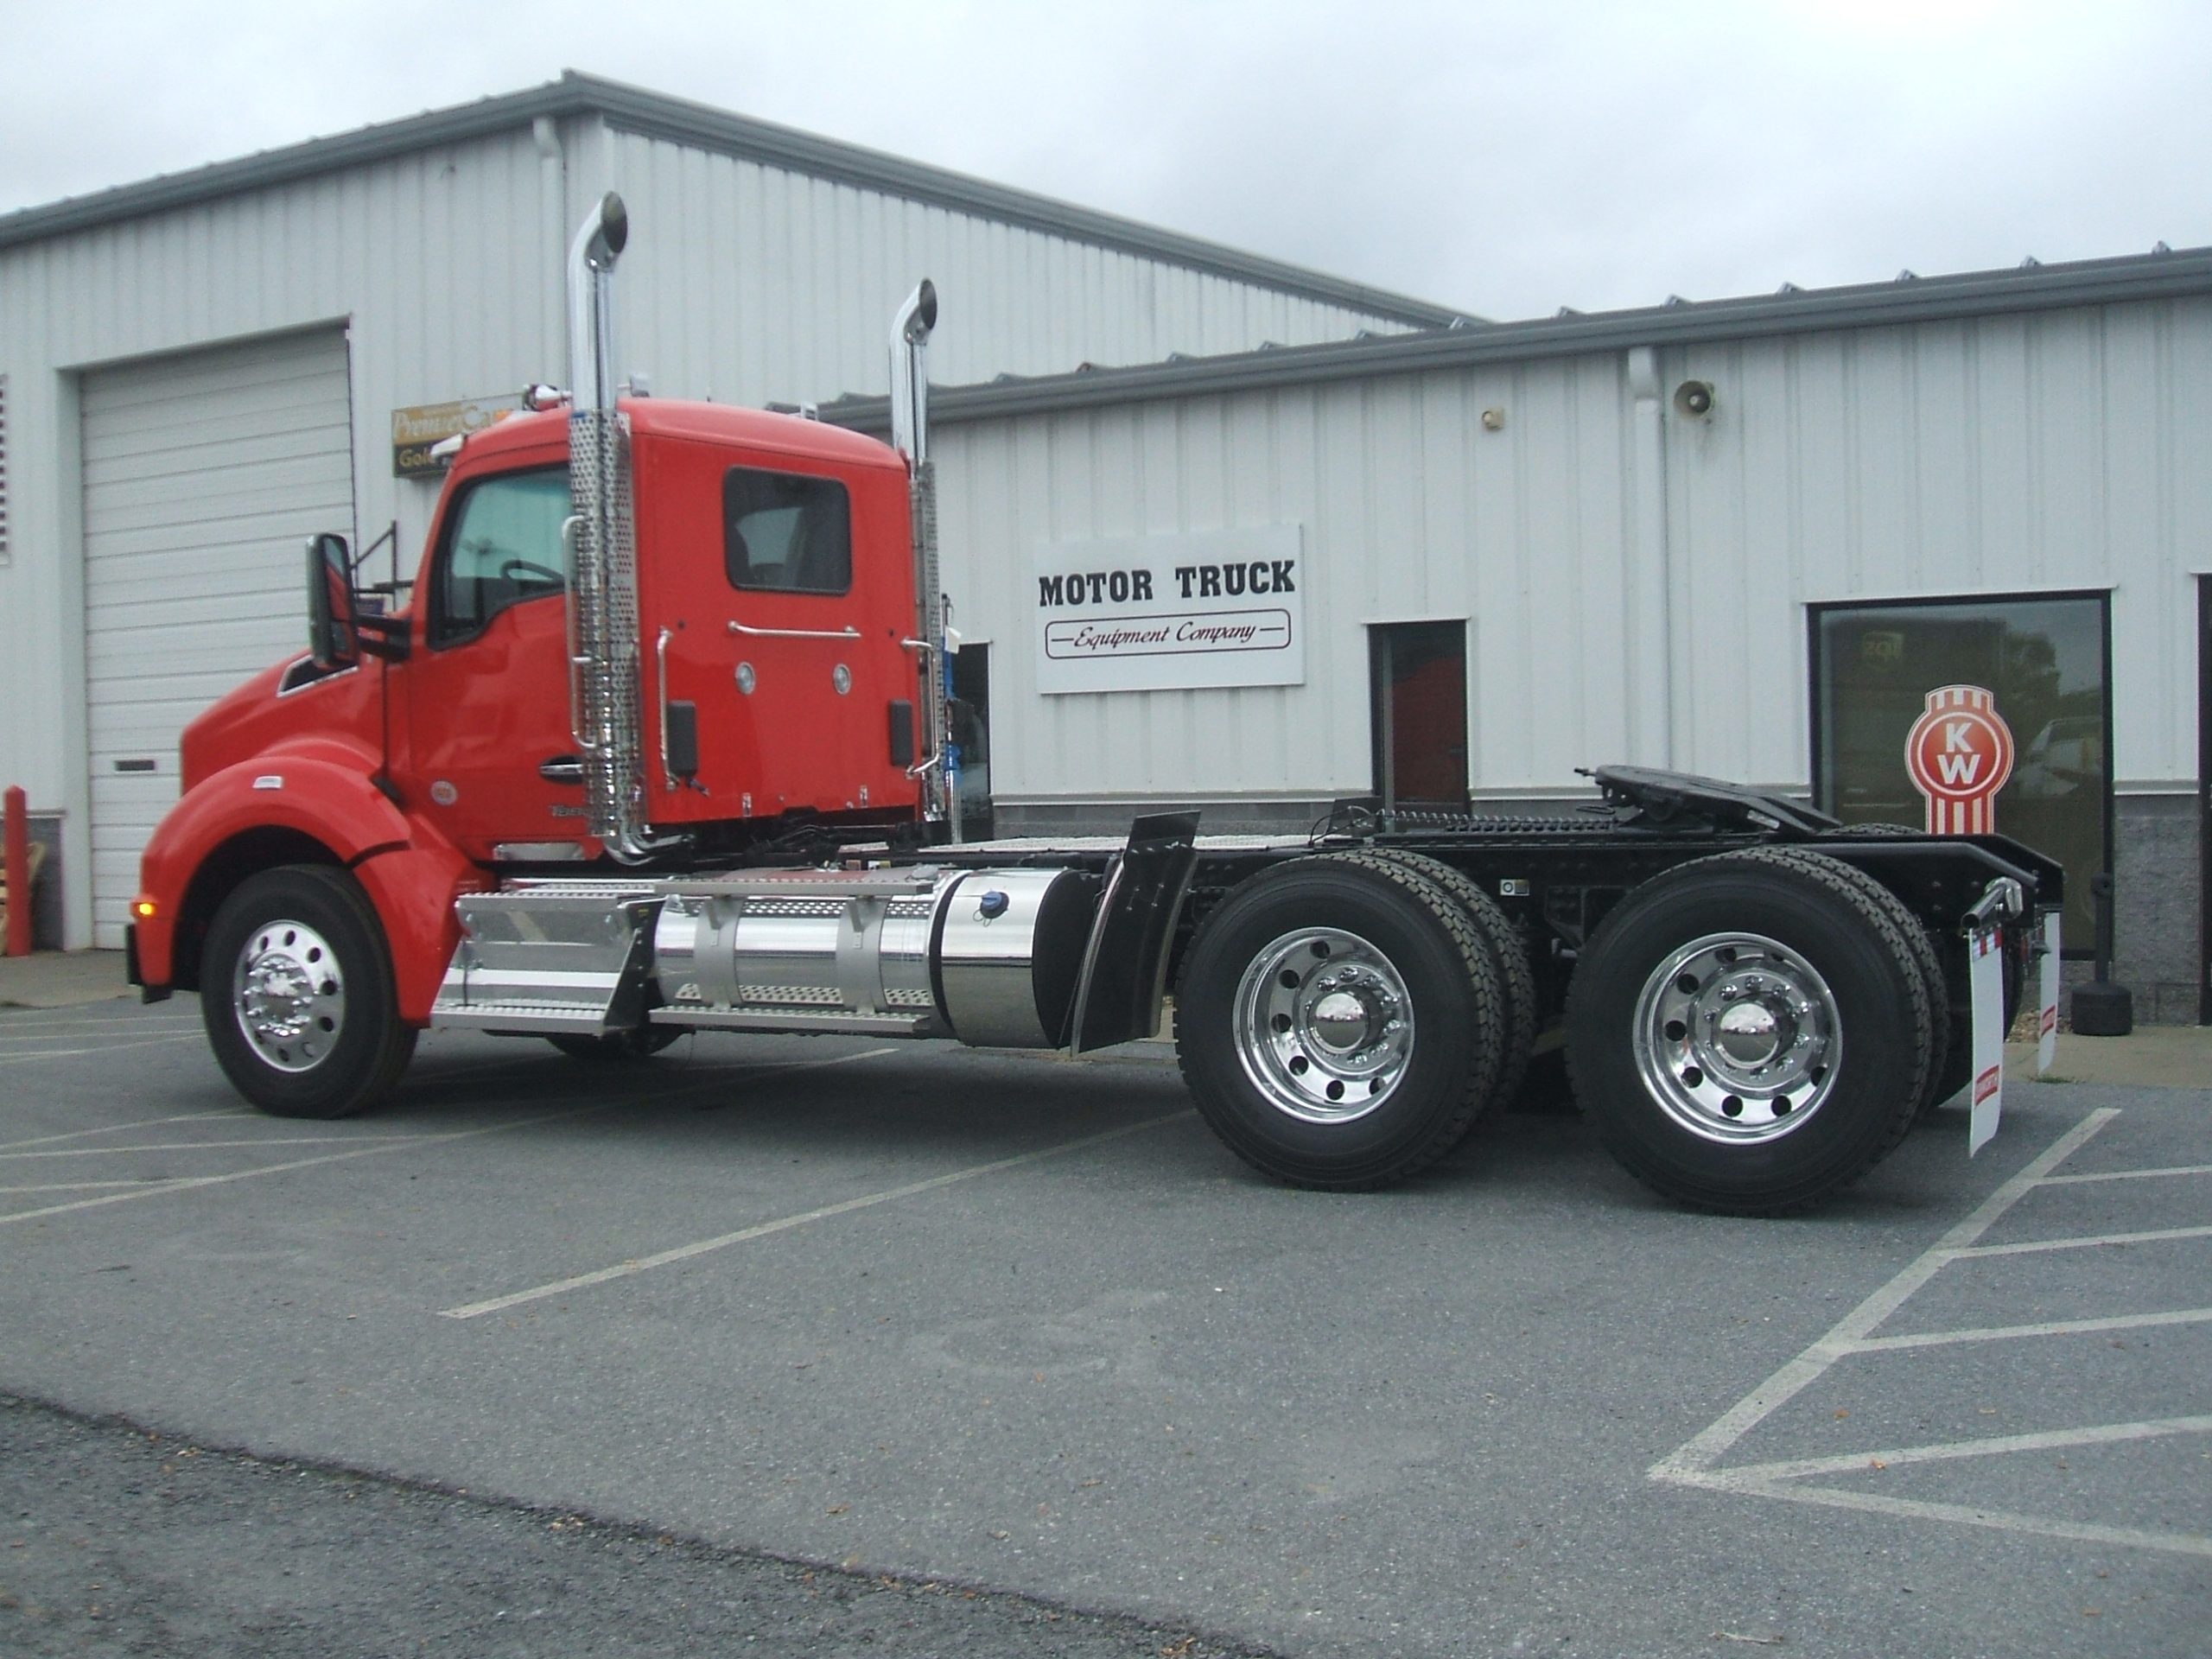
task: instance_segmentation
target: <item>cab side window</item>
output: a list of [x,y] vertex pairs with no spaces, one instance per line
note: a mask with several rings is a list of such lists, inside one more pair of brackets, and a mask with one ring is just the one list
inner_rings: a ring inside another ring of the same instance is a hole
[[550,468],[487,478],[471,485],[449,516],[441,547],[429,634],[434,646],[457,643],[478,634],[498,613],[515,603],[563,591],[564,583],[561,527],[572,512],[566,470]]
[[723,513],[727,574],[733,588],[840,595],[849,590],[851,581],[850,501],[844,485],[832,479],[733,467],[725,474]]

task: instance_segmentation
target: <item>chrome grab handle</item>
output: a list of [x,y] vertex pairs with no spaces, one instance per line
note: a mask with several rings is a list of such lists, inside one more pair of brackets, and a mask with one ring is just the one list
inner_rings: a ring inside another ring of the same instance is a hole
[[564,625],[568,661],[569,702],[572,735],[583,753],[599,753],[601,748],[585,730],[580,671],[588,661],[581,652],[576,633],[578,604],[575,592],[580,539],[584,520],[579,513],[564,518],[561,530],[564,577],[567,588]]
[[[917,652],[921,659],[923,683],[931,696],[938,695],[939,654],[938,649],[926,640],[908,637],[900,641],[902,648]],[[920,778],[943,766],[945,758],[944,745],[941,741],[934,749],[917,763],[906,768],[906,775],[911,778]]]
[[667,669],[667,647],[672,637],[672,630],[664,626],[658,632],[656,645],[656,657],[659,711],[658,748],[664,772],[664,788],[672,793],[679,787],[672,769],[669,750],[669,695]]
[[849,624],[837,631],[772,628],[753,626],[731,620],[728,624],[728,632],[733,635],[759,638],[803,639],[837,640],[856,639],[861,637],[859,630]]

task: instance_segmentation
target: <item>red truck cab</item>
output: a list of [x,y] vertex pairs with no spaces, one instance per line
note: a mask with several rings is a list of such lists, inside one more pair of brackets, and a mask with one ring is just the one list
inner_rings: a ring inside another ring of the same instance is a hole
[[[502,869],[575,866],[605,855],[588,825],[575,731],[563,524],[569,518],[569,416],[561,410],[518,415],[469,438],[452,463],[411,594],[346,660],[320,668],[307,656],[264,671],[193,721],[182,738],[182,798],[147,847],[134,919],[135,972],[150,992],[198,986],[200,948],[211,920],[237,884],[275,865],[326,864],[353,871],[391,944],[401,1017],[422,1024],[455,941],[454,895],[493,884]],[[917,819],[915,605],[906,461],[876,441],[810,420],[712,404],[641,398],[626,401],[634,554],[642,820],[662,836],[687,835],[694,859],[731,854],[804,823],[892,830]]]

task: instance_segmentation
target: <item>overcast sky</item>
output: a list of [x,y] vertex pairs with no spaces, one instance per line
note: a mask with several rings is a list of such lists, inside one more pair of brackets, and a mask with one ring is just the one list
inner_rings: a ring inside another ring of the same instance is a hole
[[547,81],[569,67],[1025,188],[1500,319],[1747,293],[1938,272],[2212,244],[2212,0],[2104,0],[2069,5],[1974,0],[1659,0],[1646,3],[1305,3],[1305,0],[923,4],[449,0],[445,3],[0,0],[0,210],[35,204]]

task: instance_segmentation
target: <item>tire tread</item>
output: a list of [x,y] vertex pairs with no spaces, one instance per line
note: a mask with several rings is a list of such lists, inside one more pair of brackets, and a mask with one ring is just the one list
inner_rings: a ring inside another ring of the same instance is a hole
[[[1175,1009],[1177,1055],[1181,1075],[1215,1132],[1247,1163],[1287,1185],[1330,1191],[1369,1191],[1396,1185],[1433,1163],[1464,1138],[1488,1103],[1496,1086],[1503,1048],[1506,995],[1493,955],[1479,929],[1454,896],[1421,873],[1385,855],[1363,850],[1312,855],[1274,870],[1349,869],[1388,884],[1416,905],[1449,944],[1470,987],[1472,1058],[1452,1107],[1417,1139],[1363,1166],[1319,1174],[1219,1122],[1208,1109],[1209,1084],[1194,1071],[1192,1046],[1183,1028],[1186,998],[1179,995]],[[1209,921],[1230,913],[1237,896],[1234,892]],[[1189,957],[1198,957],[1205,944],[1203,930]],[[1264,882],[1273,870],[1251,879]]]
[[[1927,987],[1913,945],[1896,914],[1904,908],[1870,877],[1827,855],[1801,846],[1770,846],[1737,849],[1681,865],[1630,893],[1600,924],[1582,953],[1586,969],[1579,969],[1568,994],[1567,1065],[1576,1091],[1617,1160],[1653,1191],[1692,1207],[1731,1214],[1781,1215],[1803,1211],[1856,1182],[1898,1145],[1917,1115],[1929,1076],[1933,1024]],[[1744,868],[1784,871],[1841,904],[1889,959],[1910,1012],[1913,1083],[1890,1105],[1881,1130],[1854,1163],[1795,1190],[1743,1198],[1700,1187],[1657,1166],[1615,1128],[1612,1114],[1588,1093],[1593,990],[1587,968],[1646,906],[1692,881]],[[1869,887],[1891,900],[1886,905]]]

